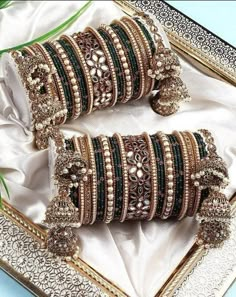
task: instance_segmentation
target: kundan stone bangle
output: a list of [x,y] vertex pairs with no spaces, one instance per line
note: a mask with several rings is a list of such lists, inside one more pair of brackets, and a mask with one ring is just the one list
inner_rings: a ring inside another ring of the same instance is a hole
[[[77,118],[82,114],[88,114],[95,110],[112,106],[119,102],[125,103],[130,100],[139,99],[156,90],[156,94],[151,101],[151,105],[156,112],[164,116],[170,115],[178,110],[181,103],[190,99],[186,86],[180,78],[181,67],[178,57],[170,48],[166,47],[155,23],[149,16],[142,14],[133,18],[127,17],[113,21],[110,26],[102,25],[97,29],[89,27],[83,32],[76,33],[71,36],[65,34],[58,40],[45,42],[41,45],[37,44],[18,51],[14,51],[4,55],[3,60],[3,66],[6,72],[11,68],[10,75],[15,75],[15,79],[8,81],[8,87],[13,90],[16,86],[10,82],[17,80],[17,88],[22,90],[25,95],[25,102],[15,104],[20,108],[24,104],[24,112],[28,112],[25,125],[33,130],[39,131],[40,137],[47,134],[48,127],[61,124],[68,120]],[[36,143],[47,143],[41,140]],[[40,145],[39,149],[46,148]]]
[[[70,140],[55,143],[49,148],[50,156],[54,156],[51,169],[57,189],[58,194],[51,201],[47,209],[45,223],[53,232],[49,231],[48,244],[49,250],[62,256],[62,250],[58,248],[58,235],[65,226],[70,227],[82,224],[92,224],[96,221],[102,221],[109,223],[114,220],[150,220],[156,218],[166,219],[171,218],[182,219],[187,216],[193,216],[197,211],[197,218],[200,222],[200,228],[197,237],[197,244],[203,244],[206,248],[219,246],[229,235],[230,211],[230,204],[222,191],[229,183],[226,165],[217,154],[213,138],[208,130],[201,130],[196,133],[187,131],[168,134],[161,132],[150,136],[146,133],[133,136],[121,136],[117,133],[111,137],[101,136],[91,138],[87,135],[73,138],[73,147]],[[77,244],[67,243],[66,234],[62,239],[65,245],[64,256],[73,256],[77,249]],[[74,187],[78,192],[78,206],[74,205],[74,201],[71,197],[71,190],[74,194]]]

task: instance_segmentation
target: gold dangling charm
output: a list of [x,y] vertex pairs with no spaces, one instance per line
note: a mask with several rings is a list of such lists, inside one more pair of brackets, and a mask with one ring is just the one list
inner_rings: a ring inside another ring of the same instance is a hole
[[230,234],[231,209],[230,203],[225,195],[219,192],[211,191],[208,197],[202,204],[200,211],[197,215],[197,219],[200,223],[199,231],[198,231],[196,244],[200,245],[204,245],[205,249],[206,248],[214,247],[213,248],[221,246],[225,240],[229,238]]

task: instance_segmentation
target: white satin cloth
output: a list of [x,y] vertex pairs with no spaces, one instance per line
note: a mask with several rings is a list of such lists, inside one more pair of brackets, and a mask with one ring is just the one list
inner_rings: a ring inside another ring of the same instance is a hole
[[[79,233],[82,248],[81,257],[98,271],[118,285],[128,294],[133,297],[153,297],[157,292],[194,242],[197,225],[194,219],[188,218],[178,222],[162,222],[158,220],[150,222],[128,222],[121,224],[117,222],[106,225],[102,223],[97,223],[92,226],[80,228]],[[178,113],[167,118],[161,117],[154,113],[145,99],[139,101],[117,106],[106,110],[95,112],[63,126],[63,130],[67,136],[78,135],[89,132],[92,137],[101,134],[110,135],[115,132],[126,134],[139,134],[146,130],[151,134],[159,130],[170,132],[174,130],[190,130],[194,131],[200,128],[206,128],[211,130],[215,136],[220,153],[227,162],[231,179],[231,183],[227,190],[229,196],[236,192],[236,139],[235,135],[236,127],[236,89],[231,85],[204,75],[186,62],[182,61],[183,69],[183,79],[189,88],[193,101],[183,105]],[[37,151],[34,146],[34,139],[32,133],[22,125],[18,111],[12,103],[10,94],[2,80],[0,87],[0,172],[4,174],[10,190],[10,203],[35,222],[39,223],[43,220],[45,210],[49,200],[49,183],[48,154],[47,150]],[[83,5],[83,1],[16,1],[8,8],[0,11],[0,48],[6,48],[32,39],[52,29],[73,14]],[[97,26],[101,23],[107,23],[123,14],[111,1],[96,1],[90,7],[66,32],[70,33],[81,30],[87,25]],[[23,98],[18,98],[19,104]]]

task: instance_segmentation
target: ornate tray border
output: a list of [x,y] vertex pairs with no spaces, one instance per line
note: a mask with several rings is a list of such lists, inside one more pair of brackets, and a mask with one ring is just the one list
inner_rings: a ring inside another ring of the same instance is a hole
[[143,10],[142,11],[151,13],[156,16],[156,17],[163,26],[166,32],[172,46],[174,48],[183,55],[186,59],[195,60],[198,62],[197,67],[204,71],[213,73],[218,77],[236,86],[236,48],[226,42],[214,34],[167,3],[162,0],[132,0],[128,1],[122,0],[114,0],[118,6],[122,8],[127,14],[132,15],[137,11]]
[[[56,293],[52,297],[77,296],[83,289],[85,296],[100,296],[105,297],[109,296],[116,297],[127,297],[128,295],[115,285],[91,267],[81,259],[66,263],[55,258],[41,247],[42,243],[45,242],[46,234],[44,230],[30,221],[22,214],[3,200],[3,209],[0,209],[0,267],[9,274],[30,291],[39,297],[48,296],[48,291],[50,286]],[[58,285],[58,275],[60,272],[64,275],[63,279],[66,280],[64,285]],[[48,279],[46,285],[44,282],[47,276],[44,266],[50,269],[50,282]],[[62,294],[70,290],[70,295],[64,295]],[[41,264],[36,265],[36,263],[44,263],[42,267]]]
[[[0,212],[0,267],[27,289],[37,296],[41,297],[48,296],[49,289],[48,284],[54,284],[58,283],[57,275],[62,274],[64,281],[66,278],[66,286],[53,287],[55,294],[51,297],[77,296],[81,289],[89,296],[114,297],[128,297],[128,295],[82,260],[81,259],[68,263],[60,261],[41,248],[41,244],[45,241],[46,232],[38,226],[29,221],[25,216],[4,201],[3,208]],[[214,297],[222,297],[236,277],[236,194],[232,200],[232,213],[233,217],[231,238],[225,243],[222,249],[215,249],[207,251],[195,243],[173,272],[162,287],[156,294],[155,297],[171,297],[209,296],[214,292]],[[45,271],[44,267],[49,267],[51,277],[45,286],[44,277]],[[201,287],[198,285],[199,277],[203,277],[204,283]],[[220,274],[212,275],[213,271],[220,271]],[[69,290],[71,295],[62,295]],[[36,264],[37,269],[31,267]],[[35,263],[43,263],[43,266]],[[74,277],[76,281],[71,281]],[[25,260],[28,264],[24,264]]]

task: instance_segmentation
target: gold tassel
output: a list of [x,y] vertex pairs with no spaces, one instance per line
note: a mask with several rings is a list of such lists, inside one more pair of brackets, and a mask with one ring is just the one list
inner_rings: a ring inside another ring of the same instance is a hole
[[202,245],[206,248],[214,247],[212,248],[220,247],[226,239],[228,239],[230,235],[231,206],[228,200],[224,194],[219,192],[211,191],[208,198],[203,202],[200,211],[197,215],[197,219],[200,223],[199,230],[197,235],[197,239],[196,241],[198,245]]
[[160,85],[159,90],[156,95],[151,98],[151,106],[154,111],[159,114],[163,116],[168,116],[178,111],[181,102],[186,102],[191,100],[191,99],[188,93],[187,87],[179,77],[169,77],[171,78],[166,78],[160,82]]
[[230,234],[231,212],[231,206],[226,196],[220,191],[223,189],[229,184],[228,173],[225,162],[219,157],[215,153],[213,144],[207,147],[212,149],[210,158],[209,156],[199,162],[195,174],[191,175],[194,186],[201,190],[205,189],[209,189],[209,197],[203,201],[199,212],[197,215],[197,219],[200,223],[199,230],[197,236],[196,243],[199,245],[203,245],[206,249],[211,247],[215,248],[221,246],[225,240],[229,238]]

